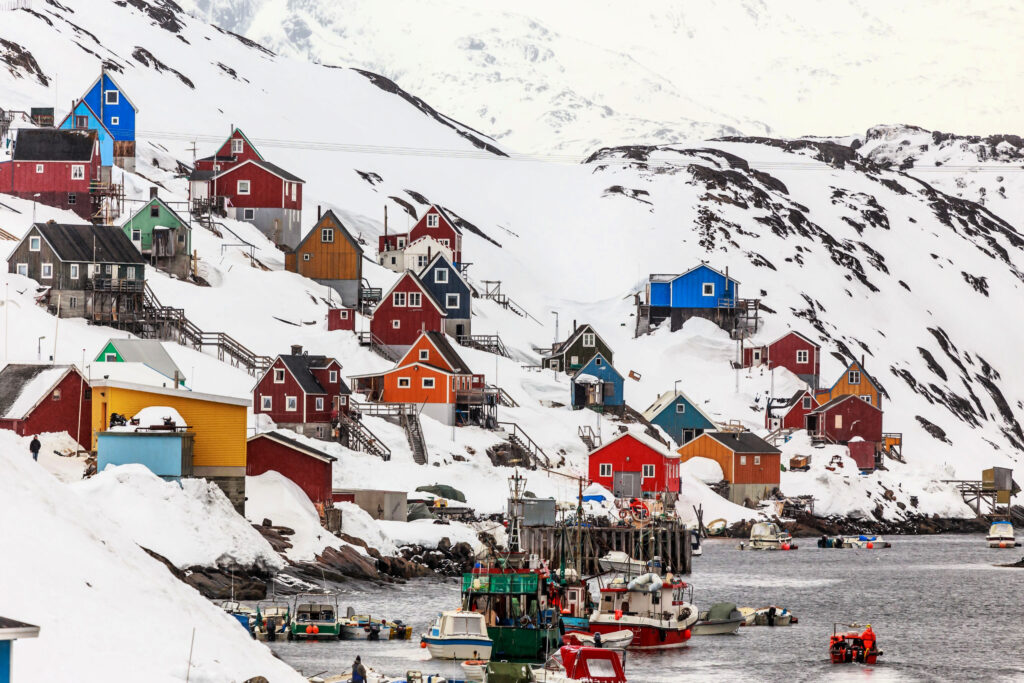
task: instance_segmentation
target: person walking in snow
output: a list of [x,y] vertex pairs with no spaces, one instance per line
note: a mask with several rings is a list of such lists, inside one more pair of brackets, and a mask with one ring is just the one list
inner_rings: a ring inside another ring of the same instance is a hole
[[366,670],[361,661],[360,656],[357,655],[353,664],[352,671],[352,677],[351,679],[352,683],[365,683],[366,679]]
[[30,444],[30,451],[32,455],[34,461],[38,461],[38,457],[41,447],[41,443],[35,435]]

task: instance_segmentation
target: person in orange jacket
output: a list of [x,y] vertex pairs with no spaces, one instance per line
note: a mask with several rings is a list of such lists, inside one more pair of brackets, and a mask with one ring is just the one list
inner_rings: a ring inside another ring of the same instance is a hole
[[867,624],[865,629],[861,636],[865,651],[870,651],[875,649],[875,645],[876,637],[870,624]]

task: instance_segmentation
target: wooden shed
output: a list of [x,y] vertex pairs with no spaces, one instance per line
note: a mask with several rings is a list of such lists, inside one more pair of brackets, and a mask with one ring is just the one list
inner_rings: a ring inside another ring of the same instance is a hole
[[336,458],[310,443],[301,441],[278,431],[273,431],[255,435],[247,440],[247,457],[246,472],[247,476],[257,476],[268,471],[278,472],[298,485],[313,503],[332,504],[332,469]]
[[748,500],[755,503],[770,495],[780,485],[781,451],[749,431],[730,431],[726,432],[706,432],[678,449],[682,464],[695,457],[704,457],[715,461],[721,466],[725,480],[730,483],[728,499],[740,504]]

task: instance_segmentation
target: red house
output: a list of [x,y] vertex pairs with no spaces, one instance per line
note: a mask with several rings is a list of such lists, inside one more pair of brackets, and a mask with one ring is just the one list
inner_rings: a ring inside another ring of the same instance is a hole
[[857,437],[876,444],[882,441],[882,412],[878,407],[856,395],[846,394],[824,404],[809,412],[805,417],[806,429],[813,440],[844,444]]
[[817,388],[820,375],[820,346],[812,340],[796,331],[791,331],[765,346],[745,347],[743,358],[743,368],[765,365],[770,369],[777,367],[783,367],[791,371],[813,388]]
[[265,160],[240,129],[234,128],[229,136],[214,155],[198,159],[195,166],[196,170],[207,171],[220,171],[225,170],[236,164],[249,160]]
[[333,417],[338,412],[348,412],[350,391],[341,375],[342,366],[336,359],[303,353],[301,346],[293,346],[290,354],[279,355],[258,381],[254,389],[253,404],[254,414],[265,414],[278,425],[311,437],[325,439],[331,439]]
[[100,180],[101,166],[100,147],[95,130],[68,130],[45,128],[43,129],[19,129],[11,161],[0,163],[0,192],[36,201],[49,206],[73,211],[85,220],[91,219],[93,214],[90,191],[92,182]]
[[805,416],[819,406],[811,390],[805,389],[795,392],[793,396],[780,403],[770,404],[765,414],[765,427],[772,431],[783,430],[797,430],[805,428]]
[[285,435],[278,431],[274,431],[255,435],[247,440],[246,456],[246,476],[257,476],[268,471],[276,471],[292,481],[302,489],[313,503],[333,506],[332,497],[332,468],[336,458],[313,446]]
[[355,331],[355,318],[356,308],[341,307],[328,310],[328,317],[327,319],[328,331],[340,330]]
[[679,468],[680,456],[666,450],[660,443],[640,433],[624,432],[588,454],[588,478],[612,491],[618,497],[635,497],[645,494],[651,495],[659,493],[678,493],[680,489]]
[[83,449],[91,449],[91,389],[74,365],[9,364],[0,371],[0,428],[15,431],[18,435],[25,436],[51,432],[66,432],[76,440]]
[[371,331],[381,344],[404,353],[415,342],[422,332],[443,332],[446,312],[430,293],[414,273],[406,271],[396,282],[373,311],[370,326]]
[[431,237],[435,239],[442,245],[452,249],[453,263],[457,268],[462,262],[462,231],[446,212],[438,206],[432,204],[408,233],[402,233],[383,235],[379,237],[378,251],[382,253],[387,251],[404,249],[407,245],[423,237]]

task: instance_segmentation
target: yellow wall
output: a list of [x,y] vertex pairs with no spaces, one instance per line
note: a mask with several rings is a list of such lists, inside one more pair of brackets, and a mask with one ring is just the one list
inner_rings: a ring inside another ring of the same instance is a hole
[[193,456],[193,467],[246,467],[247,407],[190,398],[184,390],[180,396],[171,396],[136,390],[97,385],[93,391],[92,406],[93,450],[96,449],[97,433],[106,430],[110,414],[117,412],[129,418],[148,406],[168,406],[178,411],[195,433]]
[[[832,390],[816,395],[817,400],[822,404],[845,395],[870,395],[872,403],[877,408],[882,409],[880,392],[862,372],[859,363],[854,363],[845,370]],[[860,384],[852,385],[848,383],[849,373],[852,369],[861,372]]]

